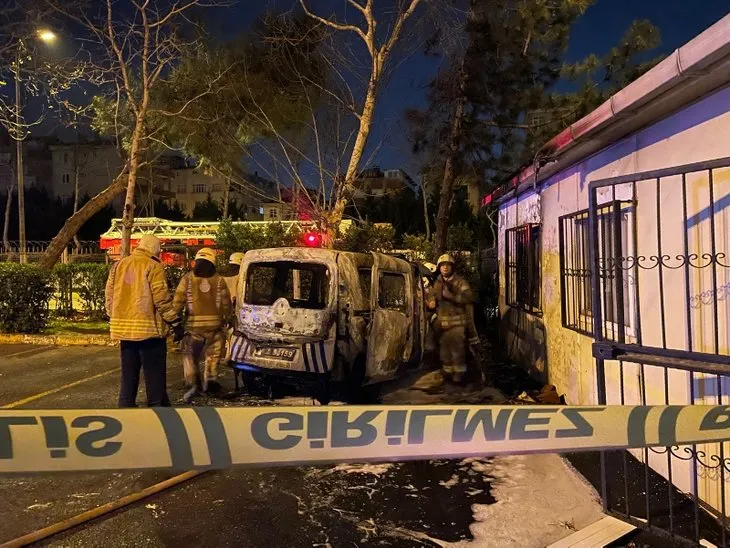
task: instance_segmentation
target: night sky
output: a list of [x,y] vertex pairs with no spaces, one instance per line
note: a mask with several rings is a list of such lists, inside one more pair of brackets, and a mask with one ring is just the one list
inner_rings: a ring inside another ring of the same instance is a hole
[[[730,12],[730,0],[598,0],[573,27],[567,61],[575,61],[590,53],[602,55],[615,45],[633,20],[646,18],[652,21],[661,31],[662,45],[651,55],[671,52],[685,43]],[[425,56],[419,50],[405,59],[381,96],[376,109],[376,119],[371,132],[366,158],[375,157],[372,163],[383,168],[403,168],[415,177],[418,168],[405,135],[407,130],[403,115],[405,107],[425,107],[425,88],[441,66],[443,60]],[[284,11],[298,6],[298,0],[240,0],[237,4],[229,8],[204,10],[211,32],[221,39],[231,38],[247,30],[265,10]],[[346,0],[306,0],[311,9],[324,17],[336,12],[340,21],[345,16],[353,21],[360,15],[351,7],[345,12]],[[393,0],[375,0],[375,5],[387,9],[394,4]]]
[[[568,61],[577,60],[590,53],[603,54],[616,44],[633,19],[650,19],[661,31],[662,43],[656,54],[670,52],[679,47],[730,12],[730,3],[726,0],[598,0],[573,28],[568,54]],[[376,163],[385,168],[403,167],[414,175],[417,169],[409,151],[407,140],[400,136],[406,130],[403,120],[403,110],[408,107],[424,105],[425,95],[424,88],[439,68],[440,61],[415,53],[407,59],[396,74],[383,94],[376,110],[376,120],[371,135],[371,146],[384,140],[376,157]],[[217,20],[221,34],[236,33],[236,27],[249,25],[263,9],[259,0],[245,0],[236,6],[228,9],[226,15]],[[340,10],[345,0],[309,0],[309,5],[316,9],[319,14],[326,15]],[[283,9],[295,6],[295,0],[275,0],[265,5]]]

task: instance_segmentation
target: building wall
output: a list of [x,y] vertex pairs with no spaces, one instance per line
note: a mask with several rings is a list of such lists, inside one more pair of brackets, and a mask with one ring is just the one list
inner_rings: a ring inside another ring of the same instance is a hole
[[[499,231],[500,308],[504,338],[511,357],[546,382],[554,384],[570,404],[597,404],[596,365],[591,353],[592,338],[562,327],[558,217],[588,208],[588,184],[595,180],[730,156],[730,88],[725,88],[618,142],[541,183],[536,190],[500,204]],[[638,257],[643,267],[633,269],[634,279],[629,281],[637,297],[632,309],[640,311],[640,317],[629,321],[640,325],[641,345],[688,350],[690,333],[693,351],[714,352],[714,327],[718,329],[719,354],[730,353],[730,268],[718,267],[716,287],[713,281],[713,268],[678,268],[684,249],[683,203],[680,177],[662,179],[659,189],[653,180],[616,187],[616,200],[628,200],[636,188],[636,249],[621,255]],[[714,216],[709,209],[709,175],[705,172],[686,176],[687,233],[688,249],[699,263],[711,249],[711,220],[713,216],[716,252],[730,256],[730,169],[714,170]],[[533,315],[506,306],[505,286],[505,230],[526,223],[541,223],[542,315]],[[608,404],[641,404],[643,391],[647,404],[665,404],[664,368],[606,361]],[[669,404],[690,404],[690,381],[695,394],[694,403],[718,403],[716,379],[668,369]],[[720,507],[719,481],[708,476],[698,480],[700,497],[716,508]],[[693,478],[688,465],[675,459],[671,469],[678,488],[691,492]],[[649,452],[650,465],[667,477],[667,456]],[[663,278],[659,281],[657,264],[659,231],[668,268],[661,268]],[[613,199],[604,192],[598,192],[599,204]],[[706,448],[708,456],[717,451],[718,444]],[[685,287],[689,287],[691,305],[688,309]],[[723,394],[729,394],[730,386],[723,383]],[[717,304],[717,324],[712,316]],[[643,460],[643,450],[634,454]],[[624,401],[620,400],[622,380]],[[661,321],[663,303],[665,322]]]
[[83,143],[78,145],[70,144],[51,145],[52,180],[51,189],[52,194],[57,197],[68,198],[73,196],[75,185],[75,175],[77,167],[79,174],[79,191],[81,196],[85,195],[94,196],[109,186],[120,173],[123,168],[123,163],[116,148],[112,144],[100,143]]
[[[222,205],[224,200],[226,182],[224,177],[218,174],[210,175],[197,168],[190,167],[173,170],[173,175],[169,182],[169,191],[176,194],[175,200],[179,202],[186,215],[191,216],[197,202],[205,202],[210,194],[212,200]],[[263,218],[260,212],[262,197],[253,191],[245,194],[235,185],[231,185],[229,201],[235,200],[247,220],[259,220]],[[265,195],[271,191],[255,174],[248,185],[260,187],[259,193]]]
[[176,198],[186,215],[191,216],[196,203],[206,201],[209,194],[213,200],[222,203],[224,198],[225,188],[225,182],[222,177],[207,175],[197,168],[174,169],[174,175],[170,182],[170,191],[176,194]]

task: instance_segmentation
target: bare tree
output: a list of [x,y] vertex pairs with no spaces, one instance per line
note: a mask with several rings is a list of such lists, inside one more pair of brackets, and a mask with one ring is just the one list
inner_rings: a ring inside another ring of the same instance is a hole
[[376,32],[379,22],[375,10],[373,0],[347,0],[348,5],[352,7],[358,12],[362,22],[358,24],[337,21],[334,17],[324,17],[311,11],[305,0],[298,0],[307,16],[335,31],[355,34],[364,45],[369,57],[370,63],[364,95],[360,105],[352,110],[357,120],[357,127],[344,172],[344,176],[336,178],[335,200],[332,208],[328,213],[326,218],[328,231],[332,231],[342,218],[349,197],[355,188],[355,183],[368,140],[374,117],[378,94],[382,86],[386,69],[397,43],[403,34],[406,23],[422,2],[426,4],[426,0],[407,0],[399,3],[392,25],[385,34]]
[[4,222],[3,231],[3,245],[7,254],[10,249],[9,235],[10,217],[11,209],[12,205],[13,191],[13,186],[9,184],[8,189],[8,193],[6,202]]
[[[11,0],[3,6],[3,23],[0,27],[0,125],[15,143],[16,152],[14,173],[17,181],[19,251],[22,264],[27,261],[25,224],[23,142],[30,134],[32,129],[42,123],[48,110],[53,107],[53,103],[63,104],[65,94],[78,79],[78,71],[68,71],[62,79],[58,77],[57,69],[60,64],[68,62],[68,59],[59,60],[43,50],[53,47],[58,36],[49,28],[38,27],[38,22],[49,18],[42,8]],[[34,103],[31,115],[24,104],[29,101]]]
[[[184,114],[185,104],[175,112],[163,112],[155,109],[152,103],[152,93],[162,83],[169,72],[186,52],[200,46],[202,30],[190,19],[191,12],[199,8],[230,5],[226,0],[149,0],[133,1],[122,6],[112,0],[86,3],[79,9],[68,9],[64,0],[48,0],[54,9],[84,29],[88,46],[98,53],[96,57],[97,68],[113,82],[109,99],[113,105],[117,134],[126,153],[125,186],[117,178],[104,193],[108,201],[90,201],[84,207],[95,202],[99,208],[108,204],[122,189],[126,188],[123,217],[122,257],[130,252],[130,239],[134,220],[136,183],[140,170],[146,162],[148,150],[160,129],[154,118],[158,116],[175,116]],[[70,228],[77,223],[67,223],[57,237],[67,243],[73,236]],[[211,90],[203,87],[200,92],[201,97]],[[82,214],[83,208],[73,216]]]

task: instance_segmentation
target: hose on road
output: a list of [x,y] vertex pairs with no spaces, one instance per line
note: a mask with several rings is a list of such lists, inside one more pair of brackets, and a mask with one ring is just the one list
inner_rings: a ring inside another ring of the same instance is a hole
[[51,525],[6,542],[0,545],[0,548],[16,548],[26,546],[85,523],[158,493],[164,490],[189,480],[202,474],[205,471],[196,470],[183,473],[134,493]]

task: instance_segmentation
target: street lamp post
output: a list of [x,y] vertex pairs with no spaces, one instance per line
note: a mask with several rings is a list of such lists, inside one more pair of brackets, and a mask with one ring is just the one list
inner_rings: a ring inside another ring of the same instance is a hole
[[[21,135],[16,135],[16,171],[17,183],[18,205],[18,211],[20,255],[20,263],[23,264],[27,263],[26,233],[25,228],[24,186],[23,149]],[[20,74],[20,55],[22,42],[19,42],[16,57],[15,84],[15,97],[16,131],[20,132],[21,124],[21,107]]]
[[[16,130],[19,133],[16,136],[16,171],[18,200],[19,254],[20,263],[23,264],[27,263],[27,251],[25,223],[24,188],[23,145],[22,139],[20,134],[22,121],[21,111],[22,107],[21,100],[20,70],[21,64],[21,51],[23,47],[22,40],[19,40],[16,55],[15,86],[15,106]],[[37,36],[43,42],[49,44],[55,41],[56,37],[55,33],[51,30],[43,29],[38,31]]]

